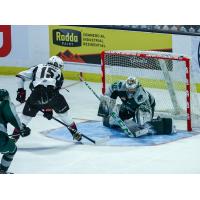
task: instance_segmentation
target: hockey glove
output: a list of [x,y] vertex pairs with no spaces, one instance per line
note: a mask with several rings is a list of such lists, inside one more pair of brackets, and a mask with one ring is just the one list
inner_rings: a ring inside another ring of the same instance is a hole
[[20,130],[16,128],[15,128],[12,134],[12,137],[10,138],[14,139],[15,143],[17,142],[20,137]]
[[49,120],[51,120],[53,116],[53,112],[51,108],[45,108],[47,109],[43,109],[42,112],[44,113],[43,116]]
[[23,126],[19,133],[21,133],[19,134],[23,137],[27,137],[26,136],[30,135],[31,131],[32,130],[28,127],[25,126],[27,125],[22,124]]
[[26,98],[26,90],[23,89],[25,88],[19,88],[17,92],[17,95],[16,100],[20,102],[20,103],[24,103]]

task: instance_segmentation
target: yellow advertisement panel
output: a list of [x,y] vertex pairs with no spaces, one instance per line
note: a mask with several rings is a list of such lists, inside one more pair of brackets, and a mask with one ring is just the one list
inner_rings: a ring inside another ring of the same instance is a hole
[[50,46],[50,55],[59,55],[63,60],[73,62],[100,64],[100,53],[104,50],[149,50],[168,51],[172,51],[172,35],[170,34],[151,33],[143,32],[137,32],[121,30],[106,29],[90,28],[74,26],[49,26]]

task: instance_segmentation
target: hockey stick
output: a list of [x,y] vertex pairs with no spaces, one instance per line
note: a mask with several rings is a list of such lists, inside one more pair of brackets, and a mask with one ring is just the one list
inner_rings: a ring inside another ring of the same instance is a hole
[[[136,133],[132,133],[124,122],[113,110],[111,113],[111,115],[113,118],[118,124],[124,132],[126,134],[130,137],[136,137]],[[80,76],[80,80],[87,86],[90,91],[92,91],[92,93],[96,96],[99,101],[100,101],[100,98],[96,93],[85,80],[81,77]]]
[[73,86],[80,83],[80,81],[75,81],[77,82],[72,83],[61,88],[61,89],[65,89]]
[[100,98],[96,93],[85,80],[81,77],[80,78],[80,79],[83,83],[84,81],[84,83],[89,89],[97,98],[100,102]]
[[[12,137],[13,136],[13,134],[9,134],[8,137]],[[20,134],[15,134],[17,135],[14,135],[15,136],[20,136]]]
[[[54,120],[60,123],[66,127],[71,131],[75,133],[77,133],[78,132],[79,133],[78,131],[72,128],[66,124],[54,117],[52,117]],[[80,134],[81,136],[93,143],[96,144],[96,141],[83,134]]]
[[70,92],[67,88],[71,87],[80,83],[80,81],[76,81],[78,82],[75,82],[71,84],[65,86],[60,89],[65,90],[68,92]]
[[[54,120],[60,123],[66,127],[73,132],[76,133],[78,132],[79,133],[78,131],[72,128],[61,121],[54,117],[52,117]],[[93,143],[96,144],[96,141],[83,134],[80,134],[81,136]],[[11,134],[7,136],[11,137],[14,136],[12,135],[14,134]],[[16,136],[20,136],[20,134],[15,134],[17,135],[13,135]],[[40,110],[43,114],[44,112]]]
[[[77,133],[77,132],[83,137],[93,143],[96,144],[96,141],[83,134],[81,134],[76,130],[72,128],[63,122],[53,116],[52,115],[52,119],[53,119],[63,125],[69,129],[67,130],[73,131],[71,132]],[[44,113],[41,109],[40,111],[43,113]]]

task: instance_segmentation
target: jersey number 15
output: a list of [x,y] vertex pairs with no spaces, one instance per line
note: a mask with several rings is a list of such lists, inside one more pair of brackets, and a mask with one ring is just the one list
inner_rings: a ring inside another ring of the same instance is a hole
[[41,75],[40,78],[45,78],[43,77],[48,78],[55,78],[56,74],[55,76],[56,70],[55,69],[48,67],[43,67],[41,71]]

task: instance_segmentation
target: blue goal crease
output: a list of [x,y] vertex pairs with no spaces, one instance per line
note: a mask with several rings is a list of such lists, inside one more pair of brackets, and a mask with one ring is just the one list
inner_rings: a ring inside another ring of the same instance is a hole
[[[124,135],[120,129],[112,129],[102,126],[102,122],[92,121],[88,121],[86,122],[78,123],[77,126],[79,131],[95,140],[100,140],[104,138],[109,138],[101,145],[110,146],[147,146],[158,145],[168,143],[182,139],[190,137],[194,135],[197,135],[198,133],[183,131],[185,130],[177,130],[176,134],[168,135],[160,135],[144,136],[137,138],[131,138],[127,136]],[[72,137],[68,130],[64,127],[48,131],[45,135],[48,137],[65,141],[70,142],[72,141]],[[84,138],[83,141],[87,143],[87,142]]]

